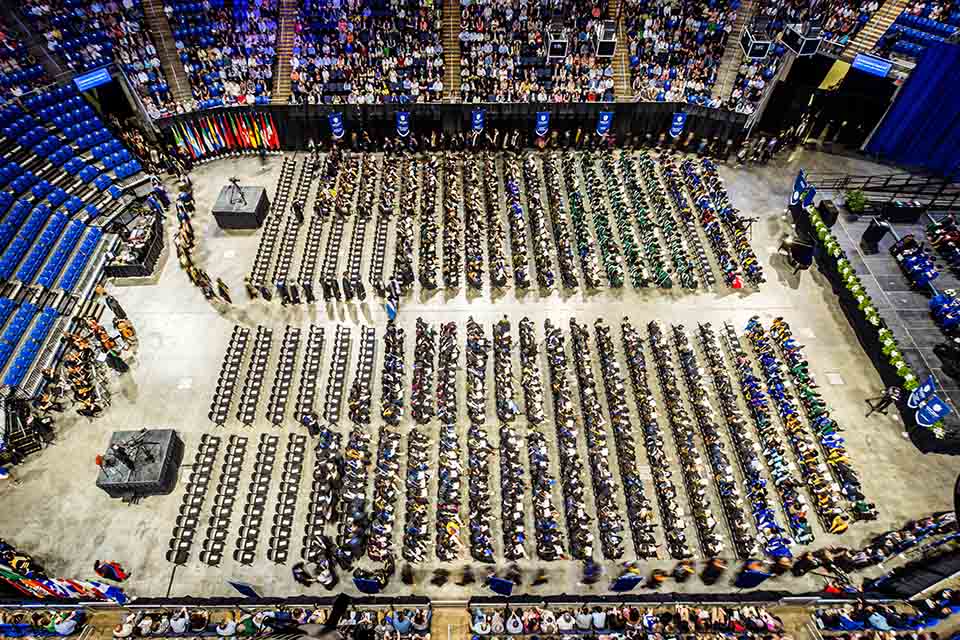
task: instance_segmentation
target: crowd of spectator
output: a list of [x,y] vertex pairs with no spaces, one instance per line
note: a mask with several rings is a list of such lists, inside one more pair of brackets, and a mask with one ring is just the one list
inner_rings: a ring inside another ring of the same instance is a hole
[[144,26],[143,10],[139,0],[94,0],[90,3],[60,2],[45,0],[28,0],[22,10],[34,27],[45,35],[48,50],[62,59],[72,72],[81,73],[103,66],[115,61],[121,66],[149,112],[155,117],[169,114],[173,108],[170,91],[164,75],[155,45]]
[[877,0],[833,0],[827,4],[821,16],[823,35],[823,39],[845,45],[864,27],[881,5]]
[[756,109],[768,85],[774,78],[787,49],[780,41],[787,24],[808,24],[820,22],[822,39],[845,47],[880,7],[878,0],[831,0],[818,6],[801,0],[766,0],[759,5],[755,17],[766,25],[766,34],[775,44],[766,58],[759,60],[742,60],[726,104],[727,108],[738,112],[750,114]]
[[[464,102],[580,102],[612,101],[614,97],[614,74],[611,60],[601,60],[596,57],[596,32],[602,21],[608,18],[607,0],[563,0],[558,2],[515,0],[461,0],[460,55],[461,97]],[[552,61],[548,57],[551,26],[555,20],[567,42],[567,54],[562,60]]]
[[739,1],[733,0],[729,5],[723,0],[684,0],[678,3],[670,3],[657,0],[626,0],[624,5],[633,93],[639,100],[684,102],[715,107],[720,106],[720,101],[711,97],[713,87],[717,80],[721,60],[729,36],[736,18]]
[[[622,19],[626,30],[632,96],[641,101],[684,102],[752,114],[775,75],[786,48],[778,41],[766,59],[741,61],[728,95],[713,97],[723,55],[737,16],[740,0],[623,0],[622,16],[609,16],[608,0],[461,0],[459,27],[460,97],[464,103],[503,102],[587,102],[615,100],[613,60],[596,56],[598,32],[605,19]],[[22,11],[46,38],[48,49],[62,58],[73,72],[84,72],[115,60],[122,66],[152,118],[199,109],[269,103],[274,89],[273,76],[278,44],[278,0],[164,0],[164,9],[192,89],[192,98],[175,105],[162,70],[157,48],[144,24],[141,0],[25,0]],[[291,104],[350,104],[440,102],[444,89],[442,0],[345,0],[335,3],[304,0],[296,19],[291,60]],[[881,0],[831,0],[818,6],[799,0],[762,0],[756,12],[771,38],[779,41],[786,24],[819,20],[825,38],[843,44],[853,37],[879,8]],[[0,95],[18,95],[44,71],[0,23]],[[949,17],[955,0],[916,1],[907,11],[937,19]],[[566,39],[566,56],[550,57],[551,37]]]
[[46,79],[46,73],[42,65],[30,55],[26,46],[16,35],[7,22],[0,18],[0,96],[7,98],[23,95],[33,85],[43,83]]
[[906,12],[912,15],[925,17],[940,22],[945,23],[956,24],[956,19],[952,15],[960,8],[960,4],[955,0],[918,0],[908,5]]
[[329,4],[307,0],[297,22],[291,65],[291,102],[299,104],[352,104],[440,102],[443,92],[443,48],[441,42],[442,25],[440,0],[347,0],[340,4]]
[[232,3],[232,10],[226,7],[224,0],[207,0],[201,4],[182,0],[167,0],[164,9],[171,26],[179,55],[190,81],[192,94],[196,108],[202,109],[238,105],[269,104],[273,88],[273,65],[276,58],[276,46],[278,27],[277,0],[237,0]]

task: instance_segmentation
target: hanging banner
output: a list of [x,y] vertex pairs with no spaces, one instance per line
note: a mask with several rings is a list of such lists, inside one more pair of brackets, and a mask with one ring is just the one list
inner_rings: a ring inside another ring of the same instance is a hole
[[670,137],[676,138],[681,135],[685,127],[685,123],[687,118],[687,114],[683,112],[675,112],[672,117],[671,126],[669,130]]
[[803,198],[803,206],[807,207],[811,205],[817,192],[814,186],[808,185],[807,189],[804,193]]
[[921,385],[912,391],[908,397],[907,404],[909,408],[916,409],[923,405],[929,397],[933,395],[935,388],[935,381],[932,373]]
[[806,178],[805,170],[800,169],[795,180],[793,191],[788,205],[794,206],[800,203],[803,193],[807,188],[808,184]]
[[341,139],[345,134],[343,118],[342,113],[338,112],[328,114],[328,119],[333,139]]
[[536,119],[535,132],[538,137],[544,137],[549,131],[550,112],[536,112]]
[[471,114],[471,122],[472,130],[476,132],[482,132],[485,125],[485,111],[482,109],[474,109]]
[[613,116],[613,112],[600,112],[596,128],[596,133],[599,135],[605,135],[609,130],[612,123]]
[[397,132],[400,137],[407,137],[410,130],[410,116],[409,112],[403,111],[396,112],[396,126]]
[[951,413],[949,406],[938,397],[933,395],[916,411],[915,418],[918,425],[929,428]]

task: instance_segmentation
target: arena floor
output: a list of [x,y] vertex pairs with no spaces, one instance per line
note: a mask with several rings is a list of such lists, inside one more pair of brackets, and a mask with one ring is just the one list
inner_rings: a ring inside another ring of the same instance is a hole
[[[189,564],[176,568],[164,558],[183,488],[130,505],[112,499],[95,487],[97,454],[102,452],[113,429],[175,427],[187,445],[182,479],[202,434],[278,432],[263,416],[268,389],[262,393],[258,421],[251,430],[232,419],[220,430],[207,419],[211,396],[233,324],[273,326],[275,346],[286,324],[328,326],[324,368],[329,360],[334,325],[375,325],[380,340],[387,315],[373,295],[364,303],[281,307],[277,300],[247,302],[243,286],[258,246],[259,233],[222,232],[207,212],[229,176],[238,176],[240,184],[265,185],[272,198],[281,162],[279,156],[221,160],[195,168],[197,263],[231,286],[235,305],[209,304],[177,265],[175,254],[166,249],[153,280],[110,287],[139,332],[140,343],[129,374],[114,382],[114,400],[104,417],[93,421],[73,415],[62,420],[56,444],[16,469],[23,484],[0,486],[4,517],[0,519],[0,535],[33,554],[55,575],[91,577],[94,559],[118,560],[133,574],[127,585],[130,594],[148,596],[227,596],[233,593],[226,580],[247,581],[268,597],[304,593],[292,579],[290,567],[299,554],[300,523],[294,529],[290,562],[279,566],[267,560],[262,539],[255,564],[243,567],[227,556],[218,568],[202,564],[194,552]],[[545,298],[533,290],[519,297],[511,290],[493,301],[488,294],[447,296],[442,290],[402,302],[398,323],[406,329],[407,372],[412,365],[414,324],[419,316],[432,323],[456,321],[463,341],[466,321],[471,316],[487,328],[506,313],[516,325],[525,315],[535,321],[542,341],[544,319],[550,318],[567,333],[570,316],[588,324],[603,316],[614,328],[625,315],[645,334],[646,323],[656,319],[693,328],[699,322],[732,322],[740,330],[753,314],[766,321],[785,316],[802,343],[835,417],[843,425],[852,462],[862,475],[865,493],[879,507],[879,521],[853,524],[843,537],[826,534],[812,515],[818,545],[858,546],[873,535],[933,511],[951,508],[956,463],[943,456],[920,454],[905,436],[898,417],[876,415],[864,420],[865,398],[877,395],[883,386],[838,307],[826,280],[814,270],[796,276],[776,250],[789,225],[783,213],[796,171],[883,173],[883,166],[806,151],[763,168],[720,168],[734,205],[760,221],[753,227],[753,245],[767,273],[767,283],[759,289],[698,291],[625,289],[591,294],[554,292]],[[594,587],[579,586],[579,563],[561,561],[549,564],[550,584],[521,590],[536,593],[603,592],[607,580]],[[427,584],[430,571],[441,564],[433,561],[417,566],[419,584],[411,591],[443,600],[466,598],[482,589],[447,585],[440,590]],[[804,592],[822,586],[822,579],[809,575],[803,579],[781,578],[764,587]],[[660,559],[644,566],[670,569],[674,563],[662,550]],[[302,522],[309,485],[302,482],[298,522]],[[411,590],[394,577],[387,593],[405,593]],[[667,587],[703,592],[699,580]],[[380,350],[374,380],[374,407],[378,407]],[[488,432],[496,443],[496,426],[488,407]],[[168,219],[168,248],[176,225],[172,213]],[[497,464],[492,464],[491,487],[498,488]],[[529,576],[537,561],[520,563]],[[616,562],[605,562],[608,574],[617,573]],[[349,363],[351,381],[358,332]],[[730,584],[718,584],[713,591],[729,592]],[[550,421],[553,408],[548,396],[545,403]],[[355,590],[343,574],[340,585]],[[402,506],[394,531],[402,527]],[[459,570],[463,562],[443,566]]]

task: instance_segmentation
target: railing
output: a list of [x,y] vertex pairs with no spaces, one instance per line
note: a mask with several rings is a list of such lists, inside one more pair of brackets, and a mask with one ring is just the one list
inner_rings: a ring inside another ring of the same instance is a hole
[[946,179],[909,173],[896,173],[870,176],[842,174],[809,174],[806,180],[820,192],[841,192],[849,190],[858,190],[863,191],[867,199],[875,203],[891,202],[902,199],[916,200],[924,204],[931,210],[954,210],[960,201],[960,185]]

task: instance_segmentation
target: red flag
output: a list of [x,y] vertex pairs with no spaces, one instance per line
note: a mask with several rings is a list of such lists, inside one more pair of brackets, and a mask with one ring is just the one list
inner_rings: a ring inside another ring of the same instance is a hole
[[221,123],[224,129],[226,135],[229,141],[230,148],[235,149],[237,145],[236,143],[236,139],[230,127],[227,119],[225,114],[221,114]]
[[268,113],[266,117],[269,117],[271,127],[272,135],[273,148],[278,149],[280,148],[278,131],[275,122],[273,118],[272,113]]

